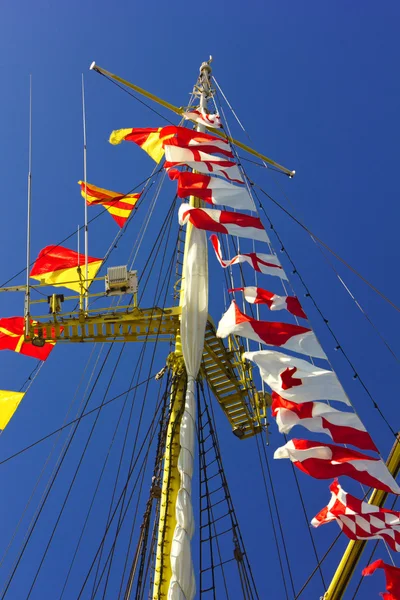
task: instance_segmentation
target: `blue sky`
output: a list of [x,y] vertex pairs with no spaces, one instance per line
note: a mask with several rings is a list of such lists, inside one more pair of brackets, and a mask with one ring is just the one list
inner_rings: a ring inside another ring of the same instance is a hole
[[[397,186],[400,88],[399,79],[398,4],[391,0],[378,7],[376,3],[252,2],[246,7],[237,0],[201,6],[186,3],[88,2],[3,1],[0,28],[0,62],[3,84],[0,105],[2,132],[0,143],[3,194],[0,279],[2,283],[25,266],[25,254],[28,106],[29,73],[33,75],[33,183],[32,254],[70,234],[83,219],[82,202],[76,182],[82,178],[81,72],[85,73],[88,135],[88,180],[99,186],[126,192],[151,174],[153,161],[133,145],[110,146],[107,142],[111,129],[163,125],[165,121],[88,69],[92,61],[180,106],[187,103],[201,63],[212,53],[214,75],[244,125],[254,147],[297,172],[291,181],[248,164],[249,175],[398,305],[398,218]],[[333,271],[310,238],[265,198],[262,202],[309,287],[359,373],[394,429],[399,427],[397,400],[399,365],[339,283]],[[225,467],[261,597],[284,598],[265,495],[254,442],[237,442],[219,412],[215,413]],[[93,348],[64,346],[56,347],[0,441],[2,460],[60,426]],[[58,598],[77,538],[121,409],[115,402],[103,412],[31,598]],[[271,444],[267,450],[297,592],[315,565],[290,466],[286,461],[272,461],[273,451],[283,440],[272,423]],[[25,599],[92,424],[90,416],[80,427],[6,598]],[[3,465],[0,504],[4,518],[0,554],[4,552],[51,449],[51,439]],[[304,307],[349,396],[384,456],[388,454],[393,440],[342,356],[333,350],[335,344],[309,301],[304,298]],[[398,313],[342,266],[333,264],[396,354],[400,355]],[[107,510],[98,505],[66,596],[75,599],[99,540]],[[0,357],[1,389],[19,389],[36,363],[32,359],[3,352]],[[134,268],[145,270],[146,259],[174,196],[174,185],[167,182]],[[55,460],[53,456],[28,509],[0,575],[3,586]],[[103,257],[118,229],[106,214],[90,228],[90,254]],[[300,473],[299,479],[310,518],[324,506],[329,498],[328,483],[314,481]],[[110,397],[127,390],[140,350],[131,346],[123,353],[121,374],[111,383]],[[133,221],[113,256],[114,264],[125,264],[145,215],[145,206]],[[140,436],[151,423],[156,401],[152,391],[150,402],[138,393],[129,441],[132,445],[144,401]],[[219,266],[211,255],[212,318],[217,321],[224,307]],[[123,436],[117,438],[100,497],[108,500]],[[11,316],[23,313],[23,297],[0,296],[0,316]],[[312,533],[321,556],[337,533],[334,523]],[[114,349],[90,406],[99,405],[120,347]],[[375,575],[356,597],[375,599],[383,588],[382,575]],[[328,582],[346,542],[341,539],[324,564],[324,576]],[[317,598],[323,591],[317,575],[301,598]],[[162,368],[169,348],[157,349],[153,372]],[[225,107],[235,137],[249,142]],[[151,353],[148,349],[142,379],[147,378]],[[292,283],[301,300],[303,289],[295,277]],[[114,575],[109,592],[112,598],[118,577]],[[353,598],[357,576],[346,597]],[[383,546],[375,557],[388,558]],[[172,236],[166,251],[171,252],[176,239]],[[142,301],[152,302],[149,288]],[[348,490],[359,489],[345,480]],[[162,268],[160,256],[154,270]]]

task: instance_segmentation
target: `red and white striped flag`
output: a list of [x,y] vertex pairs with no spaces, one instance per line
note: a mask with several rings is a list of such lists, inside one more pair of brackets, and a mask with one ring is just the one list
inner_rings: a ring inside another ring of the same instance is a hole
[[365,450],[378,451],[370,436],[367,432],[361,421],[355,413],[351,412],[344,412],[333,408],[325,403],[319,402],[307,402],[300,404],[284,399],[275,392],[272,392],[272,414],[275,418],[278,426],[279,432],[284,434],[289,433],[294,426],[299,425],[313,432],[326,434],[336,443],[350,444]]
[[[312,330],[296,325],[285,323],[260,321],[252,318],[242,313],[233,300],[230,307],[225,313],[219,323],[217,333],[217,337],[224,338],[231,334],[242,336],[260,343],[272,346],[276,346],[300,353],[319,358],[327,358],[321,347]],[[245,353],[245,356],[250,355],[256,353]]]
[[293,439],[275,451],[274,458],[278,459],[289,458],[296,467],[305,473],[317,479],[333,479],[340,476],[348,476],[367,486],[400,495],[400,488],[381,459],[373,458],[354,450],[339,446],[301,439]]
[[247,263],[256,271],[268,275],[277,276],[287,281],[287,276],[283,268],[276,255],[259,253],[254,252],[246,254],[240,254],[228,260],[224,260],[222,257],[221,246],[217,236],[213,235],[210,238],[217,258],[222,267],[226,268],[234,264]]
[[[198,150],[209,154],[219,153],[229,158],[235,158],[229,142],[225,140],[207,133],[199,132],[182,127],[168,126],[163,129],[165,138],[164,147],[165,148],[167,161],[167,146],[173,146],[188,150],[189,149],[194,152],[195,157]],[[175,137],[170,137],[168,134],[173,132]],[[196,157],[194,160],[198,160]]]
[[322,369],[305,360],[275,351],[264,350],[244,353],[244,357],[256,363],[260,370],[260,375],[270,388],[283,398],[299,404],[316,400],[334,400],[351,405],[336,375],[333,371]]
[[186,166],[199,172],[207,174],[212,173],[224,177],[233,183],[244,184],[244,180],[236,163],[201,151],[196,151],[196,158],[194,155],[194,151],[191,149],[180,148],[172,145],[165,147],[165,151],[166,161],[163,166],[167,169],[178,166]]
[[185,198],[192,195],[202,199],[206,202],[213,205],[218,204],[228,206],[237,209],[256,211],[254,203],[249,193],[245,187],[238,187],[222,179],[217,178],[199,173],[193,173],[189,171],[182,172],[176,169],[170,169],[168,173],[170,179],[178,179],[178,185],[177,193],[179,198]]
[[205,126],[215,128],[221,128],[222,125],[219,113],[213,114],[207,114],[204,110],[198,109],[200,110],[194,110],[188,111],[183,113],[183,115],[186,120],[190,120]]
[[230,292],[239,291],[243,291],[244,297],[246,301],[252,304],[264,304],[268,306],[271,311],[280,310],[285,309],[295,316],[307,319],[307,317],[303,310],[297,297],[285,296],[280,296],[264,289],[253,286],[246,286],[248,287],[236,288],[229,290]]
[[189,220],[195,228],[238,236],[265,242],[269,241],[267,234],[259,218],[235,212],[212,209],[196,208],[192,207],[187,204],[182,204],[179,209],[178,215],[180,225],[185,225]]
[[400,552],[400,514],[399,512],[381,508],[361,500],[345,492],[336,478],[329,487],[332,494],[329,504],[324,508],[312,519],[311,523],[315,528],[335,520],[347,537],[353,540],[384,539],[394,551]]
[[372,575],[377,569],[383,569],[385,574],[386,586],[386,592],[380,594],[384,600],[400,600],[400,568],[384,563],[382,559],[378,559],[363,569],[362,574],[364,576]]

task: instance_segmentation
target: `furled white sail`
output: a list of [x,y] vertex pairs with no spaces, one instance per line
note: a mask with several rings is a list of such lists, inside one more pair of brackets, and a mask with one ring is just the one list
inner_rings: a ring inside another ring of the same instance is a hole
[[176,524],[171,551],[171,565],[172,573],[168,596],[169,600],[193,600],[196,590],[190,542],[194,532],[194,521],[191,494],[191,486],[193,471],[193,461],[195,441],[195,417],[196,413],[195,394],[195,382],[200,366],[203,350],[208,311],[208,283],[207,244],[205,231],[194,228],[189,224],[187,229],[188,243],[182,284],[184,289],[182,306],[181,327],[182,350],[187,373],[187,386],[184,411],[180,429],[180,444],[181,448],[178,460],[178,467],[180,474],[180,484],[176,504]]

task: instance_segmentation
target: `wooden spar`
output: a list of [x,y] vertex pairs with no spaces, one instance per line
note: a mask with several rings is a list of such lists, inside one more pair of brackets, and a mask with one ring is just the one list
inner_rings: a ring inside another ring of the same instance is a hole
[[[140,87],[127,81],[116,75],[100,67],[93,62],[89,68],[120,83],[142,95],[150,99],[178,115],[182,116],[185,108],[177,107]],[[295,170],[290,170],[246,145],[220,131],[211,128],[207,128],[212,134],[223,138],[229,141],[245,151],[260,159],[270,165],[276,168],[291,178],[295,175]]]
[[[348,544],[327,591],[322,600],[338,600],[342,599],[346,589],[353,574],[367,542],[362,540],[351,540]],[[397,436],[386,463],[389,471],[395,479],[400,470],[400,433]],[[368,503],[382,508],[389,494],[385,491],[374,489]]]

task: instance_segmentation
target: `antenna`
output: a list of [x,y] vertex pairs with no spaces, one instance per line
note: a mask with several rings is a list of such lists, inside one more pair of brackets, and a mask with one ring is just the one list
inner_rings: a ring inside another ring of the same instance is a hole
[[88,223],[87,200],[87,149],[86,126],[85,92],[84,83],[84,76],[82,72],[82,108],[83,130],[83,158],[84,180],[84,196],[85,194],[84,203],[84,237],[85,259],[85,309],[87,312],[89,299],[88,298]]
[[29,87],[29,127],[28,158],[28,179],[27,202],[27,225],[26,248],[26,279],[25,302],[24,310],[25,324],[25,336],[28,336],[29,332],[30,318],[30,292],[29,279],[30,257],[30,247],[31,225],[31,201],[32,179],[32,74],[30,74]]

